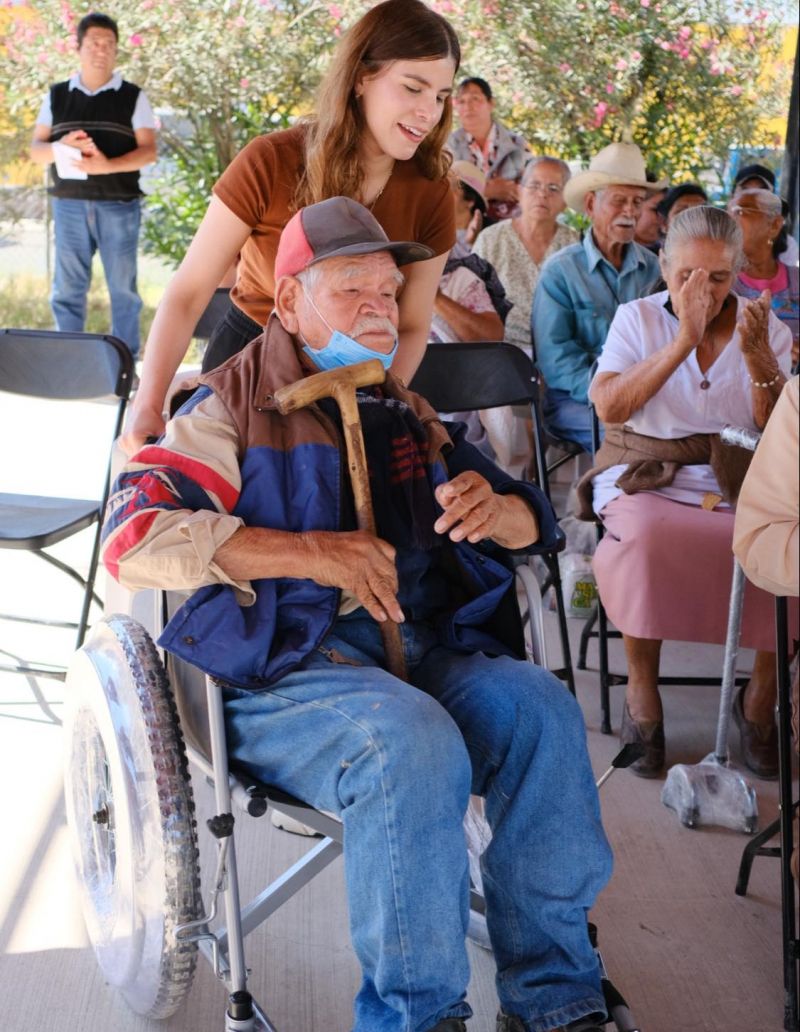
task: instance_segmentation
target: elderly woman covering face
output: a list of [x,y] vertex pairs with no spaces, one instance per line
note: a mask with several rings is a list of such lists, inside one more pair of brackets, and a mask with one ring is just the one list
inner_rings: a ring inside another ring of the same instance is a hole
[[[662,639],[722,643],[725,639],[732,557],[733,505],[750,455],[719,443],[719,431],[727,424],[763,429],[789,372],[791,333],[771,312],[768,294],[751,302],[730,292],[743,260],[741,230],[727,213],[704,205],[682,213],[671,223],[660,260],[668,290],[621,306],[614,319],[589,393],[606,428],[606,439],[578,492],[586,502],[588,485],[593,486],[593,507],[607,528],[594,560],[599,591],[611,620],[623,634],[629,673],[622,727],[622,742],[641,741],[647,750],[634,771],[643,776],[656,776],[664,763],[664,726],[657,682]],[[777,769],[777,737],[774,723],[775,669],[772,597],[748,584],[745,596],[741,643],[758,650],[749,684],[735,698],[734,716],[741,729],[744,761],[759,776],[774,777]]]

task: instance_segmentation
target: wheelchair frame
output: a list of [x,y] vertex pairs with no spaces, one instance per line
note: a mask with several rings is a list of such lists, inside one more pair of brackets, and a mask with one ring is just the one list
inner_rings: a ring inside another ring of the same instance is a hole
[[[221,688],[202,672],[152,646],[164,670],[156,671],[155,680],[169,686],[177,710],[175,724],[178,751],[210,781],[214,791],[215,815],[206,822],[217,843],[216,865],[205,912],[174,927],[175,946],[194,945],[229,991],[225,1015],[225,1032],[279,1032],[265,1011],[249,992],[243,938],[264,922],[343,852],[343,829],[339,819],[314,809],[288,793],[231,772],[228,759]],[[253,817],[263,816],[270,807],[313,828],[321,837],[305,854],[243,907],[240,897],[234,836],[234,808]],[[538,583],[530,567],[523,563],[517,565],[517,586],[527,602],[524,620],[529,626],[530,659],[546,667],[542,604]],[[114,628],[133,637],[146,629],[131,617],[119,616],[107,618],[89,637],[77,657],[92,656],[97,635],[109,631],[123,645]],[[488,943],[482,896],[472,888],[470,895],[470,937]],[[168,1006],[150,1016],[167,1017],[177,1008],[191,984],[194,965],[193,953],[174,995],[167,993]],[[158,591],[152,622],[153,638],[158,636],[178,598]],[[109,790],[98,802],[93,796],[88,802],[94,824],[113,824],[113,792]],[[189,694],[204,697],[208,728],[208,743],[203,742],[187,700]],[[88,665],[77,658],[71,667],[69,678],[78,678]],[[68,812],[77,823],[76,806],[70,807],[70,773],[67,769]],[[220,915],[220,895],[225,921],[213,931],[211,925]],[[79,830],[71,826],[73,845],[77,855]],[[162,1002],[165,994],[158,991],[156,1002]],[[202,891],[198,891],[198,904],[203,907]],[[66,752],[69,766],[71,752],[69,742]],[[94,944],[102,968],[101,950]],[[172,945],[163,943],[162,956]],[[187,674],[195,681],[190,691]],[[98,848],[96,829],[92,848]],[[189,810],[194,811],[190,792]],[[156,692],[157,684],[146,690]],[[84,866],[78,862],[80,876]]]

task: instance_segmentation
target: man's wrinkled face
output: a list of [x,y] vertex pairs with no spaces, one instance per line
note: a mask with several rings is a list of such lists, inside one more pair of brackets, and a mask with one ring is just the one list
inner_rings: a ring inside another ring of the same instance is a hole
[[[342,332],[366,347],[384,354],[390,353],[396,342],[399,319],[397,298],[404,279],[389,252],[379,252],[371,255],[334,257],[319,263],[316,281],[299,296],[296,312],[300,334],[312,348],[321,349],[327,344],[332,332],[324,320],[335,330]],[[308,299],[310,292],[313,304]]]
[[592,221],[592,229],[597,243],[601,250],[608,247],[624,245],[633,241],[639,216],[647,196],[647,191],[638,187],[618,185],[612,185],[601,190],[587,194],[585,208]]

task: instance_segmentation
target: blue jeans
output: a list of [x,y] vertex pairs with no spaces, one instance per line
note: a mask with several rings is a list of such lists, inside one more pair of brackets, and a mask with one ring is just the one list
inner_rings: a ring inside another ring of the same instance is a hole
[[134,357],[138,356],[140,342],[139,319],[142,303],[137,291],[137,254],[141,209],[139,199],[127,201],[91,201],[63,198],[52,198],[55,235],[55,270],[51,305],[57,328],[62,331],[83,332],[93,256],[99,250],[109,291],[112,317],[111,333],[127,345]]
[[446,1017],[470,1017],[466,996],[469,974],[465,940],[468,917],[468,862],[462,823],[470,792],[484,796],[493,838],[482,859],[487,922],[497,966],[497,992],[504,1011],[523,1017],[528,1032],[545,1032],[591,1012],[605,1013],[597,961],[587,936],[587,912],[611,874],[611,853],[601,825],[597,795],[587,754],[582,714],[575,700],[552,674],[523,661],[457,653],[439,646],[433,629],[422,623],[401,626],[411,685],[382,670],[383,652],[377,623],[357,614],[339,620],[318,651],[266,693],[224,690],[230,760],[316,807],[338,813],[344,825],[344,855],[352,940],[364,977],[355,1002],[355,1032],[426,1032]]
[[577,443],[589,454],[592,455],[591,422],[591,413],[588,403],[576,402],[566,390],[547,388],[543,401],[543,416],[546,430],[554,437]]

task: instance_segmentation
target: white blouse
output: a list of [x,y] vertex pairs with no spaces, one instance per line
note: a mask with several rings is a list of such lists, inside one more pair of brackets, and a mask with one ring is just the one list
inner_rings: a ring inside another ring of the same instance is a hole
[[472,251],[492,264],[513,306],[506,319],[505,326],[505,341],[530,349],[531,343],[531,312],[533,296],[542,266],[548,257],[559,250],[579,240],[578,234],[569,227],[559,225],[540,265],[534,262],[514,228],[512,221],[507,219],[488,227],[479,234]]
[[[664,439],[674,439],[697,433],[717,433],[728,424],[757,430],[753,414],[751,382],[740,346],[738,324],[732,338],[704,375],[699,368],[696,352],[692,351],[655,395],[630,417],[626,424],[637,433]],[[660,350],[677,337],[679,321],[665,306],[669,298],[668,291],[621,305],[617,310],[597,365],[596,373],[621,373]],[[655,491],[677,501],[698,505],[706,492],[719,493],[719,487],[709,465],[687,465],[679,469],[672,485]],[[788,327],[769,312],[769,339],[781,372],[788,376],[790,371],[792,337]],[[618,465],[597,476],[594,481],[594,508],[597,513],[622,491],[614,483],[626,466]],[[737,314],[741,314],[747,299],[737,297]],[[709,385],[706,389],[700,388],[703,381]]]

